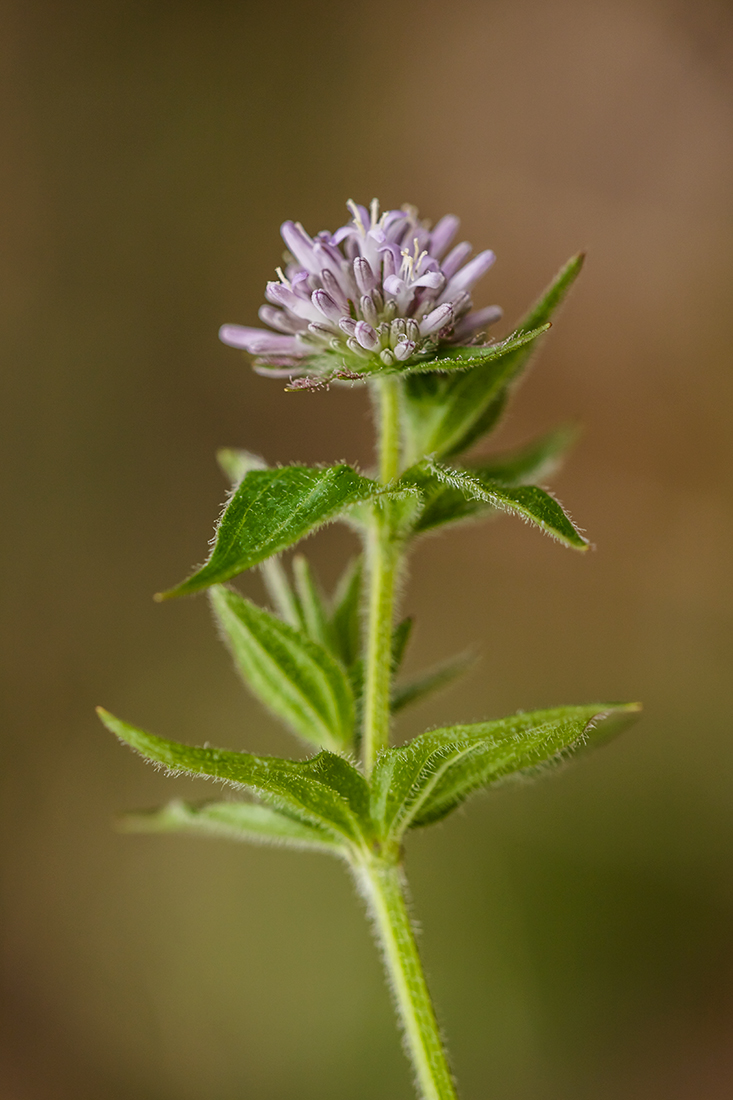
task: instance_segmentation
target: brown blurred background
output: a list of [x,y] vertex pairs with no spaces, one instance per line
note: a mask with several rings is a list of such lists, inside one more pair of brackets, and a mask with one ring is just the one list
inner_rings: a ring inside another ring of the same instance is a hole
[[[86,0],[9,0],[1,6],[2,97],[3,577],[2,1100],[407,1100],[412,1089],[367,927],[342,868],[321,858],[182,838],[123,837],[112,830],[114,813],[174,797],[208,797],[213,787],[162,777],[115,743],[92,715],[96,702],[163,735],[267,752],[298,751],[242,690],[212,630],[204,598],[157,606],[149,598],[202,559],[224,489],[212,456],[217,445],[244,445],[273,461],[370,460],[370,427],[363,393],[286,394],[216,341],[220,322],[251,323],[281,251],[278,223],[291,216],[313,231],[343,223],[346,197],[461,214],[467,238],[499,255],[477,303],[502,302],[510,324],[573,250],[588,247],[588,266],[496,443],[519,441],[570,417],[586,426],[557,491],[598,547],[584,560],[511,519],[426,542],[414,562],[405,608],[417,616],[413,669],[473,644],[485,655],[472,679],[404,720],[400,732],[563,702],[640,697],[646,716],[626,737],[552,781],[486,798],[409,845],[409,863],[426,960],[466,1100],[716,1100],[733,1094],[733,840],[731,402],[733,11],[718,0],[510,0],[344,4]],[[308,544],[313,560],[329,583],[353,543],[335,528]]]

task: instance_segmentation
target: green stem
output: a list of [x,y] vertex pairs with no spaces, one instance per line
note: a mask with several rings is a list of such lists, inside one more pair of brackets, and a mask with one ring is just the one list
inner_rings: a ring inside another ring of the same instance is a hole
[[[384,855],[366,855],[354,868],[371,912],[410,1055],[423,1100],[458,1100],[445,1054],[406,905],[401,872],[397,863]],[[396,588],[403,546],[391,501],[385,500],[374,504],[365,546],[369,581],[367,641],[365,660],[363,747],[364,772],[369,776],[379,752],[389,744],[392,667],[392,634]],[[386,376],[377,381],[376,407],[379,436],[379,460],[380,480],[385,485],[398,476],[400,468],[399,380]]]
[[383,485],[394,479],[399,474],[400,446],[399,400],[399,381],[396,377],[387,376],[379,380],[379,444],[380,478]]
[[365,773],[369,776],[379,752],[389,745],[390,717],[392,626],[399,551],[395,545],[386,519],[377,504],[372,527],[367,535],[367,567],[369,579],[368,630],[364,692],[364,714],[362,748]]
[[421,1097],[425,1100],[457,1100],[456,1090],[446,1057],[405,900],[403,880],[399,866],[381,859],[364,862],[357,870],[360,884],[373,918],[375,931],[382,950],[384,962],[404,1032],[406,1046],[414,1067]]
[[[392,628],[394,612],[396,582],[399,570],[400,544],[393,531],[392,512],[389,501],[375,503],[372,512],[371,525],[367,535],[366,554],[369,585],[366,659],[364,690],[364,713],[362,746],[364,770],[369,775],[379,752],[387,747],[389,740],[392,667]],[[396,378],[387,377],[379,380],[377,412],[379,439],[379,465],[381,483],[386,484],[398,475],[400,458],[399,401],[399,383]]]

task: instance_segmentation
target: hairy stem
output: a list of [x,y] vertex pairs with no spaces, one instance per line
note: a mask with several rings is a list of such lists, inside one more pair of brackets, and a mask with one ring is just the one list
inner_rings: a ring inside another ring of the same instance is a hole
[[399,400],[399,380],[394,377],[388,376],[379,380],[379,447],[380,481],[385,484],[394,479],[399,474],[400,448]]
[[[458,1100],[456,1095],[406,905],[400,868],[395,860],[383,854],[367,856],[354,868],[372,917],[409,1052],[422,1100]],[[375,502],[366,543],[366,556],[369,585],[362,749],[364,770],[369,776],[379,751],[389,746],[392,663],[392,634],[396,587],[403,550],[393,501]],[[379,440],[380,481],[386,485],[400,474],[401,440],[399,413],[399,381],[387,376],[379,380],[375,403]]]
[[[395,589],[399,568],[400,546],[393,529],[392,509],[388,500],[374,504],[366,548],[367,571],[369,583],[367,635],[365,660],[364,713],[362,746],[364,770],[369,774],[380,750],[387,747],[389,740],[390,714],[392,626],[394,613]],[[398,380],[390,377],[379,379],[376,405],[379,439],[379,458],[380,480],[385,484],[398,476],[400,459],[399,400]]]
[[376,936],[381,947],[385,966],[403,1029],[406,1048],[413,1064],[422,1100],[457,1100],[456,1090],[446,1057],[405,900],[403,880],[400,868],[394,863],[381,859],[362,863],[357,870],[359,882],[373,918]]
[[378,753],[388,746],[390,725],[390,702],[392,671],[391,651],[395,585],[397,575],[399,551],[392,536],[389,519],[377,504],[372,527],[367,536],[367,567],[369,582],[368,626],[365,683],[364,687],[363,762],[366,773],[370,774]]

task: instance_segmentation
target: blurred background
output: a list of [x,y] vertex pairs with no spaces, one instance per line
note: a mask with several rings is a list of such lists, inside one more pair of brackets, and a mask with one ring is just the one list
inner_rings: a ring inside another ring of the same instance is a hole
[[[218,445],[245,446],[272,461],[370,461],[371,427],[362,390],[286,394],[216,340],[220,322],[255,323],[265,281],[281,258],[280,221],[299,218],[311,232],[344,223],[346,198],[416,204],[425,216],[459,213],[467,239],[499,255],[476,300],[505,306],[504,332],[571,253],[585,246],[590,256],[578,286],[492,446],[512,445],[570,418],[585,429],[556,490],[597,546],[583,559],[510,518],[427,541],[414,559],[404,606],[418,621],[409,661],[414,670],[473,644],[484,656],[470,680],[403,719],[401,737],[438,722],[500,716],[516,709],[612,698],[644,700],[644,720],[617,742],[552,781],[487,797],[409,844],[408,861],[425,959],[466,1100],[716,1100],[733,1093],[733,744],[730,697],[733,638],[731,459],[733,231],[733,10],[718,0],[518,0],[266,4],[161,0],[7,0],[1,5],[2,165],[0,170],[4,597],[2,667],[2,1100],[408,1100],[412,1088],[368,929],[343,869],[323,858],[185,838],[122,837],[113,830],[114,814],[174,797],[211,797],[206,784],[166,779],[114,742],[92,714],[96,703],[165,736],[263,752],[300,751],[241,689],[200,598],[158,606],[150,598],[202,560],[225,490],[213,456]],[[332,528],[307,545],[328,585],[353,547],[348,531]],[[245,591],[263,597],[257,576],[244,577]]]

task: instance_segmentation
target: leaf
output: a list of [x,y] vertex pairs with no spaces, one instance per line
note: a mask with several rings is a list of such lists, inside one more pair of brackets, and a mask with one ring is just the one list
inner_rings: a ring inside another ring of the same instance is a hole
[[546,324],[553,316],[565,298],[581,271],[585,260],[585,252],[580,252],[571,257],[540,296],[523,319],[517,331],[531,331],[542,325]]
[[392,675],[396,675],[403,661],[406,649],[410,639],[412,632],[414,621],[412,617],[407,617],[394,628],[392,635],[391,652],[391,667]]
[[[534,340],[505,354],[501,358],[473,367],[470,371],[446,378],[430,374],[408,377],[405,383],[405,401],[408,462],[415,462],[425,455],[433,454],[437,457],[447,457],[464,451],[496,424],[506,401],[508,386],[526,366],[537,346]],[[546,326],[580,271],[584,257],[580,253],[566,264],[520,324],[514,335],[529,334]]]
[[342,845],[334,839],[333,835],[320,826],[306,823],[268,806],[245,802],[227,802],[223,801],[192,805],[179,800],[173,800],[160,809],[127,814],[122,818],[121,827],[125,832],[146,833],[165,833],[184,832],[258,843],[267,843],[294,848],[318,850],[342,855]]
[[[469,472],[446,467],[428,461],[423,467],[427,474],[422,483],[428,497],[427,507],[416,524],[415,533],[421,533],[439,524],[480,514],[484,506],[518,515],[569,547],[584,551],[588,549],[589,543],[579,532],[561,506],[548,492],[536,486],[506,486],[480,475],[480,471]],[[431,479],[450,490],[449,496],[439,493],[431,494],[431,489],[435,484]],[[409,471],[403,476],[421,479],[422,473],[419,468],[415,473]]]
[[493,786],[504,780],[536,776],[567,761],[579,753],[608,739],[633,722],[642,708],[638,703],[563,707],[518,715],[497,721],[445,728],[422,735],[413,742],[416,757],[431,760],[429,750],[451,752],[454,758],[451,764],[431,774],[428,766],[414,782],[415,789],[420,788],[420,794],[410,791],[409,827],[425,825],[443,818],[478,789]]
[[417,362],[399,369],[401,375],[419,374],[431,372],[449,372],[464,371],[476,366],[483,365],[521,348],[530,343],[550,327],[549,324],[538,325],[534,331],[519,330],[500,342],[490,344],[442,349],[440,357]]
[[260,701],[279,717],[297,734],[316,746],[339,752],[351,747],[354,731],[354,701],[345,671],[335,657],[322,646],[230,589],[215,585],[210,592],[213,608],[227,645],[242,676]]
[[527,444],[508,452],[487,457],[470,465],[467,471],[482,479],[498,481],[506,486],[526,485],[543,480],[556,472],[564,454],[576,439],[578,432],[576,426],[564,425]]
[[220,448],[216,453],[216,457],[221,470],[234,486],[238,485],[249,471],[267,469],[267,464],[263,458],[244,449]]
[[306,631],[312,639],[331,651],[335,651],[335,641],[325,600],[311,569],[309,562],[304,555],[298,554],[293,559],[293,571],[296,589]]
[[441,664],[401,685],[396,685],[392,692],[391,707],[392,713],[396,713],[413,703],[417,702],[429,694],[439,691],[468,670],[475,660],[473,654],[463,654]]
[[387,749],[379,755],[371,779],[372,803],[372,817],[381,839],[386,843],[398,843],[425,803],[434,787],[452,765],[465,756],[478,750],[467,738],[455,738],[453,742],[439,739],[435,744],[426,739],[431,735],[425,734],[398,748]]
[[344,665],[349,668],[358,660],[361,650],[361,605],[363,574],[363,561],[360,555],[349,563],[340,580],[332,601],[331,626],[338,652]]
[[229,579],[292,545],[324,524],[334,519],[350,505],[373,497],[381,491],[376,482],[360,476],[349,465],[342,464],[333,467],[315,468],[296,466],[250,471],[234,491],[218,524],[213,551],[208,561],[183,583],[159,595],[159,599],[190,594]]
[[297,597],[293,591],[286,572],[282,565],[280,557],[276,555],[260,563],[260,568],[268,595],[280,617],[296,629],[300,630],[304,628],[303,614]]
[[163,765],[170,773],[198,775],[226,782],[236,787],[251,789],[270,804],[306,823],[323,829],[340,842],[344,839],[360,846],[369,832],[369,789],[363,776],[342,757],[325,751],[306,761],[294,761],[206,747],[194,747],[160,738],[122,721],[100,707],[97,712],[105,726],[121,740],[151,762]]

